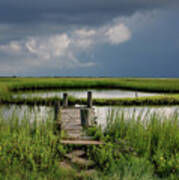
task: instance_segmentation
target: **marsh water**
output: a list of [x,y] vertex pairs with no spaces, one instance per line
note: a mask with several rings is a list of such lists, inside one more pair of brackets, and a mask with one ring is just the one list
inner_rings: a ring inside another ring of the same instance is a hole
[[[116,114],[119,113],[119,114],[123,113],[123,114],[126,119],[130,119],[134,118],[137,119],[146,120],[154,114],[161,117],[168,118],[171,116],[176,115],[179,117],[179,106],[161,106],[153,107],[149,106],[141,107],[134,106],[130,107],[121,107],[117,106],[113,107],[107,106],[102,106],[100,107],[94,106],[96,119],[97,124],[102,126],[103,128],[106,126],[108,117],[112,112]],[[25,119],[29,121],[29,122],[33,122],[35,120],[40,121],[53,120],[54,118],[54,108],[52,107],[42,106],[38,106],[30,107],[25,105],[21,106],[13,105],[8,106],[4,105],[0,106],[0,110],[1,116],[4,119],[10,120],[14,118],[17,118],[21,120]]]
[[[108,118],[111,113],[118,114],[124,113],[123,114],[126,119],[134,118],[137,119],[145,120],[155,114],[162,117],[162,116],[166,118],[175,115],[179,115],[179,106],[145,106],[141,107],[137,106],[124,107],[114,106],[94,106],[96,119],[97,124],[105,127],[107,123]],[[121,98],[140,97],[151,96],[160,95],[157,93],[149,93],[133,91],[115,90],[101,90],[89,89],[87,90],[74,90],[58,91],[38,92],[40,91],[34,92],[27,92],[13,95],[15,98],[19,96],[24,98],[33,97],[40,97],[44,98],[51,97],[62,97],[64,92],[68,93],[70,97],[71,96],[78,98],[87,98],[87,91],[92,91],[93,98]],[[45,121],[49,119],[54,120],[54,107],[40,106],[36,106],[32,107],[24,105],[22,106],[12,105],[6,106],[8,105],[4,105],[0,106],[0,110],[1,116],[5,119],[12,119],[12,117],[16,117],[21,120],[26,118],[29,122],[33,122],[35,120],[41,121]]]
[[101,90],[93,89],[89,89],[87,90],[72,90],[54,91],[50,91],[44,92],[46,91],[39,92],[41,91],[34,92],[30,92],[22,93],[14,95],[14,97],[18,97],[19,96],[24,98],[33,97],[40,97],[44,98],[51,97],[60,97],[62,98],[64,91],[66,94],[67,92],[69,96],[72,96],[78,98],[86,98],[87,96],[87,91],[91,91],[93,95],[93,98],[124,98],[141,97],[149,96],[162,95],[158,93],[150,93],[134,91],[118,90]]

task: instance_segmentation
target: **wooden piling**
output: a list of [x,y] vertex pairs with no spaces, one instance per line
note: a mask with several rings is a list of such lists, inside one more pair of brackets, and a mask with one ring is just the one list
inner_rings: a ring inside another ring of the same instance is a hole
[[68,105],[68,95],[69,94],[65,93],[63,95],[63,107],[67,107]]
[[80,110],[81,120],[81,125],[84,127],[88,127],[89,125],[89,109],[86,108],[85,110],[84,108]]
[[56,101],[54,107],[54,122],[55,120],[54,126],[55,124],[54,131],[57,132],[55,131],[60,131],[61,129],[61,119],[60,106],[60,102],[58,101]]
[[139,93],[135,92],[135,97],[138,98],[138,94]]
[[88,127],[94,124],[94,117],[95,119],[94,109],[90,108],[81,108],[80,110],[81,124],[83,127]]
[[88,108],[92,108],[93,103],[92,100],[92,92],[90,91],[88,91],[87,98],[87,104]]
[[59,112],[60,106],[60,102],[56,101],[54,107],[54,117],[55,121],[58,121]]

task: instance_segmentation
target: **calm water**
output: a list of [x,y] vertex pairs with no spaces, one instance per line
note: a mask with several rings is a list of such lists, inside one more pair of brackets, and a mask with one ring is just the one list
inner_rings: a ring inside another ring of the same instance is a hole
[[16,105],[3,105],[1,106],[0,107],[0,112],[1,116],[5,119],[12,119],[12,117],[19,118],[19,120],[26,119],[30,121],[28,122],[33,122],[35,120],[42,121],[46,121],[48,119],[53,119],[54,117],[54,109],[52,107],[42,106],[35,106],[33,107],[24,105],[20,106]]
[[87,91],[92,91],[94,99],[95,98],[119,98],[134,97],[138,97],[151,96],[160,95],[162,94],[154,93],[149,93],[133,91],[115,90],[97,90],[91,89],[93,90],[75,90],[59,91],[37,92],[29,93],[25,93],[17,95],[15,95],[15,97],[20,96],[25,98],[28,97],[41,97],[45,98],[50,97],[60,97],[62,98],[64,92],[68,93],[70,95],[68,96],[73,96],[77,98],[86,98],[87,96]]
[[106,106],[104,107],[95,107],[95,112],[97,119],[97,124],[103,126],[101,127],[105,127],[107,123],[107,120],[111,112],[113,112],[120,115],[123,114],[125,119],[133,119],[133,116],[136,120],[137,119],[145,120],[150,119],[151,115],[157,115],[157,116],[162,118],[163,119],[169,118],[175,116],[173,115],[178,115],[179,118],[179,106],[169,106],[153,107],[149,106],[141,107],[136,106],[130,107],[112,107]]
[[[102,107],[93,107],[95,108],[95,112],[97,124],[103,126],[101,127],[105,127],[107,122],[107,118],[109,114],[109,112],[113,111],[116,112],[123,112],[126,119],[128,119],[134,116],[135,118],[140,117],[142,118],[140,119],[145,119],[149,118],[151,114],[156,114],[159,116],[169,117],[175,115],[173,114],[178,114],[178,118],[179,116],[179,106],[161,107],[146,107],[148,106],[142,107],[116,107],[104,106]],[[48,119],[53,119],[54,117],[54,110],[52,107],[40,106],[36,107],[22,106],[13,105],[9,106],[2,105],[4,106],[0,106],[0,110],[1,116],[5,119],[12,119],[13,116],[18,117],[21,121],[24,117],[25,118],[30,121],[28,122],[32,122],[35,120],[41,121],[45,121]]]

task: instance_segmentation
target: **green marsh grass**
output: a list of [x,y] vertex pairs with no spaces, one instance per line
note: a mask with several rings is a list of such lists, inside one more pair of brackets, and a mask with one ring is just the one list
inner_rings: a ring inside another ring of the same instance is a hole
[[179,92],[179,79],[161,79],[139,78],[0,78],[0,84],[4,84],[8,87],[10,91],[25,90],[29,90],[48,89],[52,89],[73,88],[99,88],[112,89],[116,88],[125,89],[137,90],[153,92]]
[[96,169],[97,173],[89,176],[79,176],[80,169],[73,169],[70,171],[59,167],[59,162],[64,159],[64,154],[70,151],[75,147],[71,146],[63,146],[60,142],[60,137],[58,133],[54,133],[54,121],[51,116],[46,122],[36,120],[31,124],[27,113],[22,120],[14,114],[8,119],[0,115],[0,179],[18,179],[45,179],[49,180],[64,179],[92,179],[100,180],[104,179],[125,180],[136,180],[140,179],[145,180],[154,179],[158,180],[165,179],[177,180],[179,173],[179,118],[177,113],[170,117],[165,117],[154,115],[143,121],[141,117],[142,114],[135,118],[135,115],[127,119],[123,112],[110,111],[108,115],[108,123],[106,129],[103,131],[97,127],[88,130],[94,138],[104,141],[104,145],[98,146],[91,146],[86,148],[88,157],[95,162],[94,168]]
[[[94,88],[99,89],[122,89],[138,91],[151,92],[155,92],[170,93],[163,96],[150,97],[140,98],[130,98],[114,99],[108,100],[104,99],[96,100],[94,101],[95,105],[161,105],[172,105],[179,104],[179,95],[176,93],[179,93],[179,79],[160,79],[138,78],[0,78],[0,103],[3,104],[3,103],[7,104],[9,103],[22,104],[26,102],[29,104],[33,104],[33,101],[38,104],[46,102],[50,102],[46,104],[51,104],[51,99],[33,98],[26,100],[20,97],[15,99],[13,97],[13,93],[21,91],[37,91],[42,90],[49,91],[47,90],[80,89],[90,89]],[[84,100],[79,100],[80,102],[84,102]]]
[[96,147],[91,149],[90,153],[91,158],[96,156],[96,162],[100,168],[101,167],[104,172],[111,172],[110,177],[116,179],[170,179],[177,180],[179,176],[179,116],[176,114],[170,117],[159,116],[155,114],[151,115],[148,119],[142,118],[142,114],[136,117],[135,114],[127,119],[123,112],[119,112],[111,111],[108,115],[108,123],[106,128],[103,133],[98,129],[94,130],[94,129],[89,130],[93,136],[97,139],[101,139],[106,143],[105,146],[100,148]]
[[12,117],[8,119],[4,119],[1,114],[0,119],[0,179],[16,180],[23,179],[57,179],[61,178],[66,179],[73,178],[75,172],[70,172],[63,169],[59,168],[59,162],[63,157],[65,150],[62,145],[60,145],[60,137],[54,134],[54,123],[53,119],[49,118],[46,122],[36,120],[32,123],[29,122],[28,114],[27,113],[21,121],[18,116],[12,115]]
[[[93,99],[93,105],[102,106],[106,105],[113,106],[132,106],[155,105],[178,105],[179,103],[179,96],[177,95],[167,95],[165,96],[155,96],[147,97],[127,98],[122,98],[102,99]],[[62,98],[57,97],[45,97],[47,98],[39,97],[35,97],[31,96],[27,97],[23,97],[20,95],[19,95],[15,97],[11,96],[3,96],[0,101],[1,104],[5,104],[32,105],[43,105],[50,106],[54,105],[56,101],[58,101],[62,103]],[[69,105],[81,104],[82,105],[87,104],[87,99],[85,98],[76,98],[72,96],[70,96],[69,99]]]

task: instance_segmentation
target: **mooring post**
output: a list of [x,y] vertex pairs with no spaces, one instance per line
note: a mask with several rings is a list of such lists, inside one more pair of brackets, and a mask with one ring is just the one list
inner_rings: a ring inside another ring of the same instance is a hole
[[67,107],[68,105],[68,95],[69,94],[65,93],[63,95],[63,107]]
[[92,100],[92,92],[90,91],[88,91],[87,98],[87,104],[88,108],[92,108],[93,103]]

